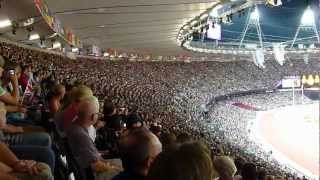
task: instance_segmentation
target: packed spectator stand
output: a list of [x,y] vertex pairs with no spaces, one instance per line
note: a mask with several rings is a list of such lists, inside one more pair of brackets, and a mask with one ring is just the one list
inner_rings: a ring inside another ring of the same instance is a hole
[[[247,128],[250,119],[254,117],[255,113],[245,113],[229,105],[228,101],[240,99],[247,101],[263,109],[268,109],[289,104],[290,95],[286,92],[267,93],[237,97],[231,96],[232,93],[251,91],[273,90],[276,82],[284,76],[316,73],[320,71],[320,63],[315,59],[309,60],[308,64],[300,60],[292,60],[281,66],[275,61],[266,61],[266,69],[260,69],[250,61],[228,62],[153,62],[105,61],[86,58],[70,59],[64,56],[27,48],[5,42],[0,42],[0,54],[4,59],[0,69],[3,69],[0,96],[2,119],[0,134],[1,140],[0,155],[5,154],[12,159],[0,158],[0,162],[7,170],[1,173],[0,179],[67,179],[73,176],[77,179],[191,179],[299,179],[304,179],[303,175],[273,159],[256,144],[249,139]],[[199,169],[188,175],[188,169]],[[171,166],[180,166],[169,172]],[[10,74],[9,70],[15,70],[14,74]],[[132,153],[133,148],[138,150]]]

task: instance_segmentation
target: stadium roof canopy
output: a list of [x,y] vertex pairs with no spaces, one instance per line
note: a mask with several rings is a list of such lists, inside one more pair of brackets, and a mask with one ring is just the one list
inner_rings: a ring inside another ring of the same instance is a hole
[[[177,43],[176,38],[181,27],[217,4],[221,0],[103,0],[46,0],[50,11],[61,21],[63,25],[72,28],[75,34],[86,44],[93,44],[98,46],[103,50],[110,48],[120,49],[124,51],[135,52],[150,54],[173,55],[189,54]],[[286,41],[292,40],[306,6],[304,5],[306,0],[282,0],[283,5],[278,7],[267,7],[264,5],[259,5],[260,17],[264,40],[269,41],[277,40]],[[27,20],[28,17],[34,17],[34,31],[36,31],[41,35],[48,36],[53,33],[45,25],[39,12],[35,7],[34,0],[2,0],[0,15],[0,20],[9,17],[12,21]],[[222,41],[239,41],[240,36],[245,26],[246,16],[239,17],[238,14],[233,14],[232,24],[224,24],[222,27]],[[5,29],[0,29],[0,33],[7,38],[28,43],[30,43],[26,38],[26,30],[22,31],[18,30],[14,36],[10,27]],[[248,37],[255,38],[255,32],[249,32]],[[319,19],[319,8],[316,11],[316,18]],[[310,0],[315,6],[318,0]],[[244,0],[231,0],[234,1],[246,1]],[[319,28],[319,22],[317,19],[317,25]],[[263,0],[251,0],[254,1],[265,1]],[[229,0],[223,0],[224,3]]]
[[88,44],[97,44],[101,49],[115,48],[132,51],[164,54],[162,53],[177,54],[183,51],[176,41],[176,37],[181,26],[188,21],[219,2],[219,0],[109,0],[105,1],[99,0],[47,0],[48,4],[51,9],[63,23],[71,26],[79,37]]
[[[264,4],[257,5],[259,16],[259,20],[261,28],[263,41],[266,42],[287,42],[293,40],[298,28],[301,24],[301,19],[304,13],[308,6],[311,7],[315,15],[317,29],[319,30],[320,1],[315,0],[310,0],[309,3],[305,0],[282,0],[282,5],[280,6],[271,7]],[[233,14],[231,23],[222,23],[222,42],[238,42],[241,40],[242,34],[246,26],[249,15],[250,17],[252,6],[245,9],[244,14],[236,13]],[[312,28],[306,28],[301,30],[299,34],[298,39],[304,39],[316,41],[317,39],[314,32]],[[256,28],[251,25],[247,34],[245,42],[251,42],[258,41],[258,37]]]

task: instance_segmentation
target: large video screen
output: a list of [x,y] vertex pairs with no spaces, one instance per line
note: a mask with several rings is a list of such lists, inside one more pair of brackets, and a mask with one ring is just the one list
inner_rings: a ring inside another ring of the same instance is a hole
[[299,76],[285,76],[282,80],[282,88],[297,88],[301,87],[301,77]]

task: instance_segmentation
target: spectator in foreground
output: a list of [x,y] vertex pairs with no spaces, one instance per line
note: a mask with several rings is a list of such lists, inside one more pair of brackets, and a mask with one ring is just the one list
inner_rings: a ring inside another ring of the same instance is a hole
[[255,164],[251,163],[246,163],[243,167],[241,174],[242,178],[242,180],[257,180],[258,178],[257,168]]
[[218,156],[213,159],[215,169],[217,170],[220,175],[220,180],[233,180],[235,175],[237,171],[236,167],[233,161],[230,157],[226,156]]
[[147,129],[143,127],[139,128],[135,128],[129,131],[127,135],[126,135],[120,139],[120,153],[123,166],[125,170],[112,179],[114,180],[141,180],[145,179],[154,160],[162,150],[162,146],[158,138],[152,133]]
[[39,180],[53,180],[53,176],[52,176],[50,168],[45,163],[41,163],[31,160],[21,160],[16,157],[13,153],[4,143],[0,142],[0,179],[10,180],[10,179],[14,180],[18,179]]
[[163,151],[164,151],[172,147],[174,147],[174,146],[176,142],[176,135],[173,133],[167,132],[165,132],[161,134],[160,140],[163,146]]
[[99,103],[96,97],[92,96],[87,98],[80,102],[78,109],[78,116],[76,120],[67,127],[66,133],[71,150],[74,157],[80,167],[80,176],[84,179],[86,179],[86,175],[84,174],[88,168],[92,169],[97,179],[104,179],[109,177],[110,173],[114,172],[116,168],[102,158],[100,155],[88,133],[88,129],[97,122],[98,118],[99,110]]
[[63,125],[63,130],[66,130],[68,127],[74,120],[78,112],[79,105],[81,104],[81,101],[89,97],[93,96],[93,94],[92,90],[88,87],[84,85],[79,85],[74,88],[73,89],[70,95],[71,96],[70,99],[69,103],[66,107],[66,109],[64,109],[62,121]]
[[196,142],[188,142],[188,143],[177,145],[169,150],[165,152],[161,153],[155,161],[150,170],[148,175],[147,180],[210,180],[215,179],[219,177],[216,171],[213,166],[209,152],[204,145]]
[[126,121],[126,127],[129,129],[134,128],[138,128],[143,126],[144,124],[143,120],[139,114],[140,113],[134,112],[132,113],[131,113],[127,116]]

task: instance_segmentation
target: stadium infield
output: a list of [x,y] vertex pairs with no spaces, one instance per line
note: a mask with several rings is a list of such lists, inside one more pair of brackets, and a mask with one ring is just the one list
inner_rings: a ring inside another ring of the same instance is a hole
[[314,104],[290,106],[266,111],[258,112],[252,135],[256,140],[258,139],[262,145],[267,151],[272,152],[271,155],[282,163],[287,165],[315,179],[319,179],[319,103],[314,103]]

